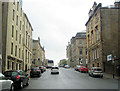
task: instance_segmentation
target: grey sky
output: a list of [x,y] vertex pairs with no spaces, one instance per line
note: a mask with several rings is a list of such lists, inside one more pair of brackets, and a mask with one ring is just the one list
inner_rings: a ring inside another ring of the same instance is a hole
[[[85,23],[87,22],[88,18],[88,13],[93,4],[95,0],[23,0],[23,9],[24,11],[27,15],[31,23],[34,30],[33,33],[33,39],[37,39],[39,36],[41,40],[41,44],[45,47],[46,54],[46,58],[49,59],[53,59],[55,62],[56,65],[59,61],[60,60],[66,58],[66,47],[72,36],[75,36],[77,32],[82,32],[80,31],[86,30]],[[102,3],[102,7],[103,6],[113,5],[115,0],[96,0],[97,3]]]

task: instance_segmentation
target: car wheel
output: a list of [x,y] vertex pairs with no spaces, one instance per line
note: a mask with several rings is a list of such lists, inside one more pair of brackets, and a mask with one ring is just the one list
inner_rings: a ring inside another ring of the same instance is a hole
[[40,74],[37,76],[40,77]]
[[103,78],[103,75],[100,77]]
[[27,81],[26,86],[30,85],[29,84],[29,79],[28,82]]
[[92,76],[90,74],[89,72],[89,76]]
[[14,85],[12,83],[10,91],[14,91]]
[[23,82],[21,80],[20,85],[21,90],[24,86]]

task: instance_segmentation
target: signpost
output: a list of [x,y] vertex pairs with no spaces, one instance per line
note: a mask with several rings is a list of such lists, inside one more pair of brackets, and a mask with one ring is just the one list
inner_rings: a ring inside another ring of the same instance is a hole
[[111,61],[112,59],[112,54],[111,54],[107,56],[107,61]]

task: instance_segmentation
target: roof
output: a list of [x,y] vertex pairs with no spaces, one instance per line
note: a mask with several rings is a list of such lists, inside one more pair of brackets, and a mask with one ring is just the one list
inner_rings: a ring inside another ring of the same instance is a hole
[[85,25],[86,27],[88,23],[91,19],[98,9],[98,8],[102,7],[102,4],[100,2],[97,7],[95,9],[92,14],[89,18]]

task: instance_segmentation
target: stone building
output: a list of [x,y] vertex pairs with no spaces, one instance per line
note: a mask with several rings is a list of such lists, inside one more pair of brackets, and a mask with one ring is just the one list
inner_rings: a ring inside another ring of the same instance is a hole
[[40,38],[38,36],[38,40],[33,40],[33,55],[32,60],[33,58],[32,67],[34,67],[38,66],[38,67],[43,65],[44,66],[46,61],[45,58],[45,51],[43,47],[41,46],[40,42]]
[[68,45],[66,49],[67,55],[68,60],[67,58],[67,63],[70,67],[72,63],[71,62],[71,58],[72,60],[71,55],[71,45],[69,41],[68,44]]
[[86,48],[87,49],[86,45],[87,47],[86,36],[86,32],[81,32],[77,33],[75,37],[72,37],[71,42],[71,44],[70,42],[67,48],[67,57],[70,62],[70,66],[73,67],[75,67],[77,65],[85,65],[86,66],[87,57],[87,53],[86,50],[87,52]]
[[31,25],[28,19],[26,14],[23,12],[22,7],[22,2],[3,2],[2,5],[2,41],[3,45],[2,46],[2,50],[3,54],[2,57],[4,61],[2,61],[2,66],[3,72],[7,70],[20,70],[18,69],[26,70],[30,69],[32,56],[32,32],[33,30]]
[[2,2],[0,0],[0,72],[2,72]]
[[[102,5],[100,2],[97,6],[97,4],[95,1],[91,10],[90,8],[89,14],[89,18],[86,24],[87,36],[87,43],[88,63],[90,68],[95,66],[100,67],[102,67],[103,71],[107,73],[113,73],[113,64],[115,68],[114,72],[117,74],[118,72],[118,64],[119,66],[118,60],[120,60],[120,41],[119,37],[120,33],[120,23],[119,19],[120,15],[119,10],[120,12],[120,2],[115,2],[114,5],[111,5],[106,7],[102,7]],[[110,55],[111,53],[114,58],[116,63],[112,64],[112,61],[107,61],[107,56]]]

